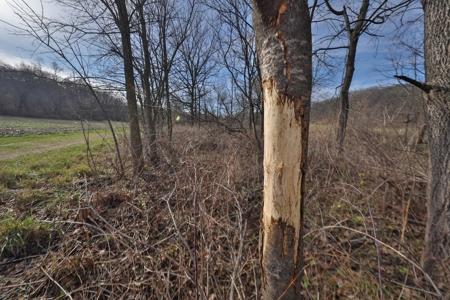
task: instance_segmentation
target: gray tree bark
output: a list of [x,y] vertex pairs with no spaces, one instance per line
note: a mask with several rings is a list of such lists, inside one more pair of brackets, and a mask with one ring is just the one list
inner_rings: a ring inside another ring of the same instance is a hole
[[430,89],[424,93],[424,108],[429,138],[431,178],[428,208],[428,216],[425,241],[425,249],[422,259],[424,269],[438,283],[448,288],[450,283],[450,71],[450,19],[449,15],[450,9],[450,0],[422,0],[425,13],[425,59],[426,83]]
[[425,120],[428,133],[430,157],[430,179],[428,203],[428,214],[425,239],[425,247],[422,257],[422,263],[424,270],[443,290],[445,297],[450,298],[450,162],[450,44],[450,19],[448,15],[450,11],[450,0],[422,0],[424,11],[425,30],[424,37],[426,84],[404,76],[395,76],[422,89]]
[[262,286],[264,299],[300,299],[301,277],[303,262],[303,254],[302,250],[303,238],[302,230],[305,174],[308,142],[309,114],[312,76],[311,45],[311,26],[307,0],[253,0],[253,19],[256,37],[256,44],[260,66],[264,98],[264,201],[263,216],[262,271],[263,277]]

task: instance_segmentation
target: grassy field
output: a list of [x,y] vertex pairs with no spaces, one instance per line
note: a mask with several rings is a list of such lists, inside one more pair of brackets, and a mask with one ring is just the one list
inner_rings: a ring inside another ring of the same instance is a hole
[[[216,128],[201,129],[188,126],[175,126],[172,142],[162,135],[158,137],[159,164],[155,167],[148,164],[139,179],[116,176],[114,158],[109,147],[101,139],[92,143],[93,157],[88,160],[85,145],[77,145],[14,158],[0,162],[0,299],[120,299],[124,294],[134,299],[194,299],[197,292],[199,299],[261,299],[261,286],[259,237],[263,182],[262,156],[253,140],[246,135],[231,135]],[[330,124],[314,124],[311,128],[306,186],[307,196],[305,211],[305,263],[302,295],[303,299],[437,299],[437,292],[421,271],[419,260],[423,248],[428,159],[426,151],[407,144],[402,131],[382,130],[364,130],[362,126],[349,127],[345,152],[335,146],[334,139],[335,128]],[[130,161],[126,145],[122,143],[121,150],[127,167]]]
[[[59,185],[60,183],[69,182],[76,177],[82,177],[86,174],[92,174],[87,158],[86,145],[77,141],[74,145],[70,144],[59,145],[59,149],[48,149],[40,148],[38,154],[30,154],[27,150],[27,153],[16,157],[0,161],[0,184],[5,188],[10,189],[34,187],[47,183],[51,185]],[[109,147],[105,146],[102,140],[96,140],[89,145],[93,151],[107,150]]]
[[[39,119],[33,118],[28,118],[5,116],[0,116],[0,137],[5,136],[12,136],[35,135],[48,134],[61,133],[78,132],[82,131],[81,121],[71,120]],[[83,125],[85,129],[96,130],[105,130],[109,129],[108,123],[105,121],[99,122],[93,121],[88,122],[84,121]],[[113,124],[115,128],[120,128],[124,125],[119,122],[114,122]]]
[[32,135],[8,137],[0,137],[0,161],[28,155],[43,153],[52,150],[86,144],[86,139],[91,142],[105,139],[110,141],[112,136],[110,132],[105,130],[99,130],[101,131],[89,132],[74,132],[39,135]]
[[[110,140],[112,136],[109,130],[109,126],[107,122],[90,122],[84,121],[82,125],[79,121],[67,120],[56,120],[0,116],[0,161],[14,158],[26,155],[43,153],[52,150],[85,144],[87,141],[92,142],[102,140]],[[118,132],[123,131],[125,124],[118,122],[114,122],[113,125]]]

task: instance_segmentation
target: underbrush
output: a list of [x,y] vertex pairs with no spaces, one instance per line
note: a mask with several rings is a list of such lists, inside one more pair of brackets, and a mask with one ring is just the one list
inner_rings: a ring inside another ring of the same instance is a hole
[[426,188],[428,180],[428,159],[425,152],[413,145],[404,144],[404,137],[398,135],[397,131],[365,130],[361,129],[349,131],[345,151],[341,151],[334,145],[332,128],[325,125],[311,132],[308,179],[308,197],[305,215],[306,266],[304,279],[305,295],[307,299],[385,299],[433,299],[439,296],[436,288],[423,273],[420,266],[420,257],[424,244],[426,213]]
[[[147,166],[139,180],[113,177],[114,161],[104,150],[96,161],[94,170],[81,176],[72,171],[73,180],[58,192],[58,202],[30,201],[30,198],[44,197],[45,191],[33,196],[30,190],[21,191],[25,196],[8,198],[9,203],[0,208],[11,217],[24,215],[19,207],[33,206],[34,223],[46,224],[58,232],[39,257],[24,257],[0,261],[0,299],[176,299],[261,299],[261,287],[259,235],[263,182],[262,156],[251,137],[178,125],[171,141],[161,136],[158,141],[158,166]],[[305,299],[422,299],[435,299],[437,292],[420,268],[419,258],[423,247],[428,156],[419,149],[405,146],[395,132],[351,131],[344,152],[335,147],[333,130],[328,124],[317,124],[311,127],[307,181],[307,195],[305,211],[305,263],[302,294]],[[127,167],[130,163],[125,145],[122,150]]]

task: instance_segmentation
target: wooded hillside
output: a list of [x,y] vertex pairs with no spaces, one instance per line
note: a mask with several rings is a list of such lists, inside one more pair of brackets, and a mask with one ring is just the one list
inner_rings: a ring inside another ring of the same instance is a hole
[[[416,88],[399,84],[397,85],[374,87],[353,91],[350,94],[350,116],[349,121],[351,122],[356,120],[363,121],[366,125],[371,126],[390,123],[396,126],[403,127],[405,123],[413,124],[423,124],[423,110],[421,98],[421,91]],[[339,112],[339,98],[331,98],[323,101],[313,102],[311,106],[311,122],[329,122],[336,119]]]
[[[22,64],[16,67],[5,64],[0,64],[0,115],[41,118],[66,119],[75,119],[102,120],[106,119],[100,105],[95,99],[91,91],[82,83],[72,79],[64,78],[55,74],[42,70],[39,65],[28,65]],[[122,99],[110,93],[103,91],[97,91],[97,96],[111,120],[124,121],[127,117],[127,112],[126,107]]]

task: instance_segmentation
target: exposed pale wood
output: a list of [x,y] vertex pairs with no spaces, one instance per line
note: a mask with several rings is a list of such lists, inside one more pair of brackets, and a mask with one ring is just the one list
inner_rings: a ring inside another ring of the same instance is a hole
[[309,112],[312,72],[311,61],[311,32],[308,5],[306,0],[287,1],[279,0],[253,0],[256,42],[261,73],[264,98],[264,194],[263,221],[262,263],[263,281],[263,299],[300,299],[300,282],[303,263],[302,242],[302,233],[304,190],[308,140]]

